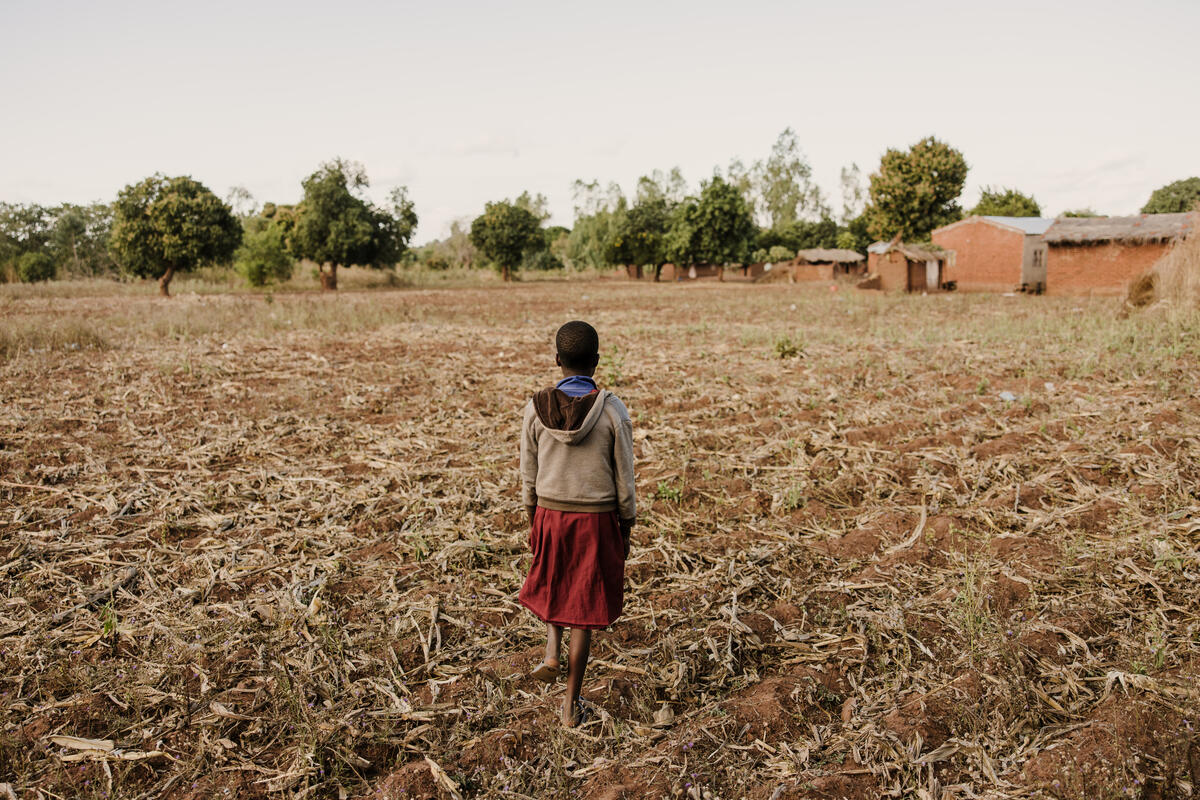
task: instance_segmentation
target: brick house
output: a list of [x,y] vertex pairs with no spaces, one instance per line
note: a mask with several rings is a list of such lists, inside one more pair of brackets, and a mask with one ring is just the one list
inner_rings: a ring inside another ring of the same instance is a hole
[[792,270],[792,278],[796,281],[827,281],[835,278],[863,274],[863,256],[855,251],[844,249],[813,248],[799,251],[793,260],[787,266]]
[[1047,262],[1047,291],[1056,294],[1123,294],[1130,281],[1149,270],[1175,241],[1200,228],[1200,213],[1146,214],[1126,217],[1058,218],[1042,237],[1048,247]]
[[897,238],[891,242],[876,242],[868,248],[867,265],[868,276],[858,284],[860,288],[877,288],[883,290],[898,290],[912,292],[935,292],[947,288],[945,273],[947,253],[936,246],[906,244]]
[[1044,291],[1046,284],[1047,247],[1042,238],[1053,223],[1054,219],[1037,217],[973,216],[932,231],[932,242],[951,253],[946,279],[955,283],[957,289],[969,291]]

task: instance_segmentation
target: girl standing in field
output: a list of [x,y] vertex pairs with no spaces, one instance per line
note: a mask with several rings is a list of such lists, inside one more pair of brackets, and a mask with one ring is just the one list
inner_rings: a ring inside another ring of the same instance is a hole
[[599,359],[598,335],[592,326],[579,320],[564,324],[556,334],[556,363],[563,377],[555,386],[539,391],[525,408],[519,457],[524,501],[530,519],[532,564],[519,596],[520,602],[548,626],[545,659],[530,675],[550,683],[561,674],[560,655],[563,628],[571,628],[562,721],[569,728],[583,723],[585,715],[580,696],[593,630],[607,628],[622,612],[624,567],[636,514],[631,421],[624,403],[609,391],[598,389],[593,378]]

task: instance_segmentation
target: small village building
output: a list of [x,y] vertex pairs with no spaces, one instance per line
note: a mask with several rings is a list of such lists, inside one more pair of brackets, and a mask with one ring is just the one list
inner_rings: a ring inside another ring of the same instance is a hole
[[946,280],[954,283],[959,290],[1008,292],[1021,291],[1040,293],[1046,289],[1047,247],[1042,237],[1053,223],[1054,219],[1037,217],[973,216],[932,231],[932,242],[949,253]]
[[677,265],[669,263],[664,266],[660,277],[661,281],[682,281],[704,279],[711,279],[722,280],[724,273],[724,266],[707,264]]
[[1200,227],[1200,212],[1165,214],[1145,214],[1136,216],[1057,219],[1042,237],[1048,246],[1047,261],[1047,291],[1057,294],[1119,294],[1124,292],[1131,281],[1148,271],[1165,253],[1172,244]]
[[[704,279],[704,278],[721,280],[724,272],[723,268],[717,265],[710,265],[706,264],[677,266],[672,263],[664,264],[659,277],[660,281],[680,281]],[[641,267],[633,265],[626,265],[625,272],[628,277],[637,280],[654,278],[654,266]]]
[[884,290],[916,292],[932,292],[954,288],[944,279],[947,253],[936,246],[907,244],[896,239],[891,242],[876,242],[868,248],[867,266],[868,276],[857,285],[861,288],[876,288]]
[[796,256],[789,264],[794,281],[828,281],[840,277],[857,276],[865,273],[864,257],[855,251],[844,249],[835,249],[814,248],[799,251]]

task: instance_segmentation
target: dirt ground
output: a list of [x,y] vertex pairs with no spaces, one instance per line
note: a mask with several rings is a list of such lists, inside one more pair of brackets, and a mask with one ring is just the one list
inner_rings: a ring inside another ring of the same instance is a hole
[[[959,295],[905,297],[804,286],[639,285],[597,281],[478,289],[259,296],[0,298],[0,615],[0,794],[24,798],[752,798],[1182,798],[1200,795],[1200,398],[1200,325],[1195,317],[1117,316],[1116,301]],[[634,418],[640,504],[623,619],[597,638],[584,692],[601,710],[599,723],[574,733],[555,724],[560,692],[522,677],[539,659],[542,629],[515,601],[529,556],[516,472],[520,409],[530,394],[554,379],[551,338],[559,323],[587,318],[601,331],[599,382],[623,396]]]

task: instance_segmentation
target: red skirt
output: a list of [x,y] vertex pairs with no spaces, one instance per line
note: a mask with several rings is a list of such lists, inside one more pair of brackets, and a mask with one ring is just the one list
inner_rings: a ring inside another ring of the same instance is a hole
[[519,594],[520,602],[544,622],[564,627],[598,629],[607,627],[620,616],[623,606],[624,550],[616,512],[591,513],[550,510],[538,506],[529,537],[533,558],[528,575]]

